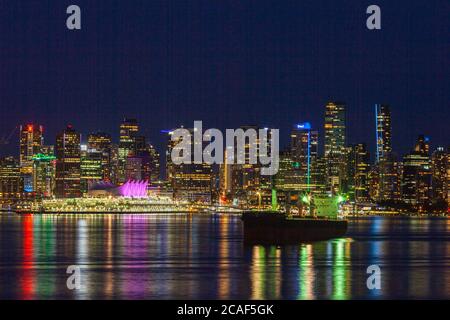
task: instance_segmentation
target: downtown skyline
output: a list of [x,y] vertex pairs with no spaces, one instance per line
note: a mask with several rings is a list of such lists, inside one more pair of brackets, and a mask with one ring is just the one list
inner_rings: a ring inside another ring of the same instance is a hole
[[[259,205],[270,203],[270,188],[285,192],[331,192],[335,194],[347,194],[349,200],[360,202],[403,202],[410,205],[424,205],[441,199],[447,202],[448,196],[449,146],[430,147],[430,137],[418,133],[409,153],[401,155],[392,147],[392,122],[391,107],[385,104],[376,104],[373,115],[376,124],[372,131],[377,143],[375,150],[369,150],[364,140],[356,144],[348,143],[347,128],[353,124],[348,121],[346,106],[344,102],[328,102],[324,109],[324,136],[321,140],[318,130],[310,121],[291,126],[290,147],[280,149],[280,170],[272,177],[262,176],[260,164],[243,167],[238,164],[204,164],[176,165],[170,160],[171,151],[178,141],[171,139],[171,131],[161,130],[166,137],[166,147],[162,150],[155,149],[144,134],[145,130],[137,119],[125,118],[117,129],[120,133],[119,141],[112,138],[113,134],[102,131],[87,134],[87,143],[81,140],[83,134],[71,125],[57,135],[54,146],[49,139],[44,140],[44,126],[40,124],[20,125],[20,174],[25,192],[36,192],[36,188],[45,191],[46,196],[55,195],[60,198],[80,197],[88,194],[96,182],[103,181],[119,186],[131,180],[144,181],[173,193],[173,197],[198,201],[243,201],[251,204],[257,196]],[[245,130],[262,126],[240,126]],[[55,159],[56,167],[45,165]],[[5,160],[4,165],[13,165],[12,160]],[[251,146],[252,142],[247,140],[246,145]],[[50,177],[56,174],[56,180]],[[99,185],[102,189],[108,185]]]

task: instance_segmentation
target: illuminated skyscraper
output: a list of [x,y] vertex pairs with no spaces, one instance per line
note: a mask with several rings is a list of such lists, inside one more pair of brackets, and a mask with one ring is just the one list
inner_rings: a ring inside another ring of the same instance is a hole
[[39,125],[28,124],[26,125],[20,125],[20,162],[21,172],[23,179],[25,192],[33,192],[33,179],[32,181],[33,173],[32,174],[33,166],[33,156],[41,152],[41,149],[43,145],[43,127]]
[[135,152],[136,148],[136,137],[140,128],[136,119],[129,119],[125,118],[123,122],[121,123],[120,127],[119,150],[119,159],[125,159],[131,152]]
[[80,166],[81,172],[81,193],[86,194],[89,190],[89,186],[94,183],[103,180],[103,153],[97,151],[86,149],[87,150],[82,150],[81,155],[81,162]]
[[300,177],[299,162],[294,161],[294,157],[291,153],[291,151],[284,151],[280,152],[279,169],[277,173],[274,177],[274,186],[277,191],[305,191],[305,177]]
[[324,127],[325,131],[325,143],[324,148],[325,154],[325,158],[327,162],[327,189],[332,191],[334,194],[342,190],[346,172],[346,165],[345,161],[346,157],[346,127],[345,104],[343,103],[330,102],[326,105],[325,112],[325,123]]
[[365,144],[361,143],[354,146],[354,195],[355,201],[360,202],[367,202],[370,200],[369,191],[369,185],[370,157],[369,153]]
[[400,200],[401,197],[400,174],[399,162],[396,156],[393,152],[386,152],[380,159],[378,163],[379,176],[379,180],[378,201],[395,200]]
[[379,182],[376,201],[400,200],[401,195],[400,188],[399,169],[399,162],[396,155],[392,150],[391,112],[389,106],[385,104],[375,104],[376,136],[376,165],[378,166]]
[[[242,126],[240,129],[246,134],[255,131],[254,139],[249,136],[244,140],[244,148],[239,147],[236,139],[234,146],[235,163],[231,164],[231,196],[242,203],[245,202],[253,204],[262,203],[260,204],[270,203],[272,185],[271,176],[267,176],[261,175],[261,170],[262,166],[259,162],[255,163],[250,163],[250,154],[256,154],[256,150],[260,150],[260,139],[261,139],[259,130],[266,130],[268,142],[267,148],[271,151],[271,130],[268,128],[260,128],[257,126]],[[240,153],[244,153],[245,164],[238,164],[236,160]],[[270,156],[270,151],[268,153]]]
[[[212,186],[213,183],[212,178],[213,178],[212,165],[205,163],[177,164],[173,163],[171,155],[173,148],[182,140],[171,140],[172,134],[173,131],[168,131],[168,141],[166,155],[166,176],[173,190],[174,197],[178,199],[183,199],[192,201],[211,202]],[[194,129],[188,129],[192,137],[191,148],[193,148],[195,142],[193,141]]]
[[152,144],[147,144],[147,151],[149,158],[149,162],[150,182],[152,183],[156,181],[160,180],[160,155]]
[[23,181],[22,177],[20,173],[20,167],[19,162],[14,158],[12,157],[0,158],[0,203],[8,203],[8,201],[20,198],[23,191]]
[[131,119],[125,118],[120,126],[120,135],[118,149],[118,158],[117,179],[119,183],[123,183],[126,179],[125,175],[126,165],[126,160],[129,155],[135,155],[137,147],[137,143],[136,143],[139,130],[139,126],[136,119]]
[[378,162],[386,155],[392,153],[391,136],[391,114],[389,106],[384,104],[376,104],[375,107],[376,129],[376,161]]
[[106,181],[111,181],[112,177],[111,178],[112,164],[111,160],[112,144],[112,139],[110,134],[105,133],[101,132],[96,132],[98,133],[93,133],[88,135],[88,142],[87,149],[88,153],[101,153],[102,167],[102,179]]
[[432,191],[434,200],[440,200],[447,201],[447,188],[448,190],[447,181],[447,175],[449,160],[449,155],[443,147],[438,147],[433,153],[431,158],[432,172]]
[[424,205],[428,204],[431,198],[431,179],[432,175],[430,158],[428,152],[429,148],[428,139],[420,135],[413,151],[404,157],[403,166],[402,193],[402,198],[404,202],[414,205]]
[[81,153],[80,142],[81,138],[80,134],[75,131],[70,124],[64,131],[57,135],[55,147],[56,165],[56,181],[55,196],[62,198],[66,198],[81,197],[81,192],[80,182],[81,178]]
[[450,206],[450,147],[448,147],[447,150],[447,167],[446,172],[447,170],[446,181],[447,201],[449,208]]
[[50,197],[54,195],[55,183],[56,157],[53,155],[53,151],[49,153],[43,151],[43,153],[38,154],[33,157],[33,189],[38,197]]
[[298,191],[315,191],[315,186],[312,180],[312,173],[316,166],[318,155],[318,131],[312,131],[310,123],[306,122],[306,123],[297,124],[291,132],[291,150],[290,150],[293,162],[294,169],[297,173],[300,187]]

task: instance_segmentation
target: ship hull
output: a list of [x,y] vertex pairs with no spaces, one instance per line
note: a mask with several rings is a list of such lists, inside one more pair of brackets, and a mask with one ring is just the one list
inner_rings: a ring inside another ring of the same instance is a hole
[[333,220],[305,218],[286,218],[283,214],[277,213],[265,213],[245,212],[242,216],[244,231],[244,242],[250,244],[266,244],[275,245],[303,243],[319,241],[323,241],[335,238],[343,237],[347,231],[348,222],[345,220]]

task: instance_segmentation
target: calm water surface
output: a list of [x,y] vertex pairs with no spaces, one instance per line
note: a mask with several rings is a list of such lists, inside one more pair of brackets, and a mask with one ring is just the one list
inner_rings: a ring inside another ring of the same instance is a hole
[[[317,299],[450,298],[450,218],[360,218],[351,221],[347,238],[294,246],[244,246],[242,242],[242,225],[238,216],[192,215],[20,215],[2,213],[0,217],[0,298],[7,299]],[[382,269],[381,290],[368,290],[366,286],[366,267],[377,263]],[[66,270],[69,265],[81,266],[82,289],[68,290],[66,284],[67,277]]]

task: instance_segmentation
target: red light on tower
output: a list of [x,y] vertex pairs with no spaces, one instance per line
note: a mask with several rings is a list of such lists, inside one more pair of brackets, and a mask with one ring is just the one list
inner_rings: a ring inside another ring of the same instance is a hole
[[33,132],[33,125],[31,124],[30,123],[27,127],[28,132]]

